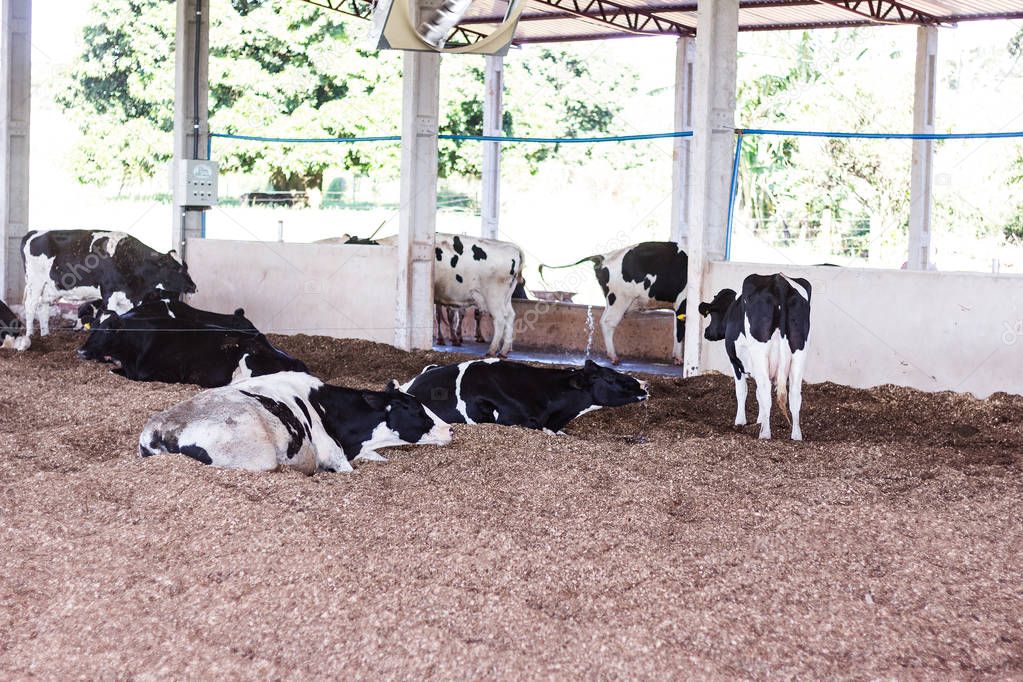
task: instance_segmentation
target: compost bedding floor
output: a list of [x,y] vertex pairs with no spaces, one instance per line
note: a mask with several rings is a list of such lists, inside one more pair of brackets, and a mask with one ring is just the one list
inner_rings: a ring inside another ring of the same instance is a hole
[[[566,437],[497,426],[456,427],[452,446],[390,449],[390,463],[360,465],[353,474],[251,473],[213,469],[182,457],[138,458],[135,440],[148,416],[197,392],[195,387],[129,382],[73,355],[81,337],[62,331],[23,353],[0,354],[0,678],[309,678],[317,676],[402,677],[818,677],[1023,676],[1023,399],[999,394],[987,400],[885,387],[865,391],[824,384],[804,387],[804,443],[790,443],[780,422],[773,442],[755,440],[756,427],[733,430],[734,394],[728,377],[651,378],[652,399],[646,404],[588,414],[569,425]],[[390,377],[407,379],[427,363],[455,358],[354,341],[294,336],[276,340],[325,379],[353,386],[380,387]]]

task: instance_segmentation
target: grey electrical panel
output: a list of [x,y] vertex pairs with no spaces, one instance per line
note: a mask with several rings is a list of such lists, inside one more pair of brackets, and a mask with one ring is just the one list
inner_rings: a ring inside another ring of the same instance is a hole
[[177,176],[175,180],[175,195],[182,206],[197,207],[209,207],[218,204],[218,163],[210,160],[204,160],[180,159],[177,164]]

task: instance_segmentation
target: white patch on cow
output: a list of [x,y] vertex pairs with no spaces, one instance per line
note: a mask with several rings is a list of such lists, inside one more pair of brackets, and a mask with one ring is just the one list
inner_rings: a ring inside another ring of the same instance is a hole
[[165,290],[165,286],[161,283],[157,283],[154,288],[158,290]]
[[94,248],[97,241],[105,237],[107,238],[105,249],[108,256],[112,257],[115,255],[119,242],[129,236],[123,232],[94,232],[92,238],[90,245],[90,251]]
[[378,462],[388,462],[387,458],[373,451],[362,451],[352,459],[358,460]]
[[246,362],[246,358],[250,355],[246,352],[241,358],[237,367],[233,373],[230,384],[234,384],[249,379],[253,377],[252,372]]
[[[455,392],[456,402],[455,409],[464,417],[466,424],[476,424],[476,422],[470,418],[467,412],[467,405],[463,399],[461,393],[461,385],[465,374],[469,367],[479,361],[468,361],[458,364],[458,373],[455,382]],[[491,362],[497,359],[489,359],[482,362]]]
[[602,409],[603,406],[597,405],[592,405],[584,409],[575,416],[578,417],[590,412],[596,411]]
[[122,315],[133,309],[134,305],[124,292],[118,291],[114,291],[110,296],[107,302],[107,309]]
[[168,301],[164,301],[165,304],[167,309],[167,314],[168,314],[170,318],[175,319],[177,318],[171,309],[170,302]]
[[781,275],[805,300],[809,301],[809,294],[803,286],[787,276],[783,274]]

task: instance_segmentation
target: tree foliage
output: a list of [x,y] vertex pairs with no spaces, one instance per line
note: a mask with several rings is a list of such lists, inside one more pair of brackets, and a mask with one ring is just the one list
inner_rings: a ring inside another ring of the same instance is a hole
[[[215,132],[286,137],[340,137],[392,134],[400,130],[402,53],[363,49],[366,22],[303,3],[262,0],[210,0],[210,127]],[[105,0],[94,2],[83,35],[85,50],[67,77],[57,100],[85,134],[74,152],[74,169],[83,183],[129,185],[152,177],[163,170],[172,152],[175,0]],[[507,60],[508,77],[534,94],[532,107],[505,111],[503,123],[506,134],[556,136],[610,131],[618,108],[613,99],[627,90],[610,81],[602,82],[595,69],[568,50],[527,50]],[[218,143],[215,152],[224,172],[246,172],[281,190],[320,186],[327,167],[342,167],[366,174],[397,175],[398,144],[300,144]],[[444,133],[481,134],[483,110],[483,57],[445,57],[440,130]],[[467,146],[478,143],[443,143],[439,168],[442,176],[479,174],[479,154]],[[554,144],[535,147],[509,147],[505,154],[519,155],[531,168],[560,152]],[[606,104],[592,104],[583,84],[597,89]]]

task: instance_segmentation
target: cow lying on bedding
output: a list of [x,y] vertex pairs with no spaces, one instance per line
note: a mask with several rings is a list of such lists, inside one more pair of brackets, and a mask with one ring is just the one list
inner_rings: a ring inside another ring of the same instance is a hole
[[222,386],[239,379],[285,371],[307,371],[305,364],[276,348],[245,316],[241,308],[230,315],[199,310],[179,301],[150,299],[122,316],[105,310],[103,321],[95,325],[78,354],[84,358],[118,363],[116,373],[136,381],[156,381],[197,384],[204,387]]
[[539,368],[515,362],[495,359],[485,359],[444,366],[431,366],[401,388],[419,399],[448,423],[494,423],[560,432],[576,416],[604,407],[620,406],[645,400],[648,396],[645,382],[587,360],[583,368],[573,369]]
[[352,471],[352,459],[384,460],[375,450],[384,447],[411,444],[447,445],[451,441],[450,427],[413,397],[398,390],[392,382],[384,392],[364,391],[329,385],[305,373],[283,372],[249,379],[224,387],[208,390],[150,418],[139,438],[140,455],[181,454],[203,463],[222,467],[264,471],[288,465],[309,474],[319,471]]

